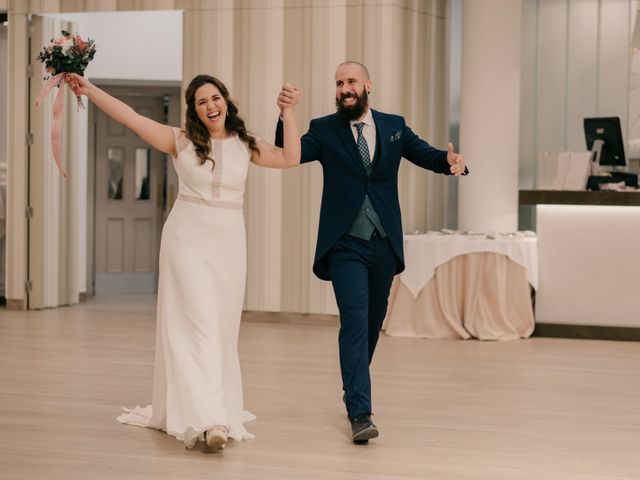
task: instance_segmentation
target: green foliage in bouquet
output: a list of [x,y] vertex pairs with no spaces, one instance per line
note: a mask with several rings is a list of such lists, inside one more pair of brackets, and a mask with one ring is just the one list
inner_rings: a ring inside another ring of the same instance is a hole
[[70,33],[63,30],[61,38],[51,39],[51,43],[43,48],[42,52],[38,55],[37,60],[43,63],[49,75],[56,75],[60,73],[75,73],[83,76],[84,71],[89,63],[94,57],[96,50],[93,40],[89,39],[85,41],[79,35]]

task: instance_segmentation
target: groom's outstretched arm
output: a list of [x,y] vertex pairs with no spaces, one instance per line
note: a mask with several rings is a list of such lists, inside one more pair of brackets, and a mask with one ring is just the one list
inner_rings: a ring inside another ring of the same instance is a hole
[[[317,129],[314,124],[315,120],[312,120],[308,131],[301,138],[301,159],[300,163],[305,163],[320,159],[320,155],[321,149],[317,134]],[[281,148],[283,144],[283,136],[284,132],[283,127],[283,123],[281,119],[279,119],[277,124],[274,145]]]
[[417,135],[405,124],[403,127],[403,151],[402,156],[411,162],[423,168],[439,173],[447,175],[456,174],[467,175],[469,172],[464,163],[460,172],[452,171],[452,163],[456,159],[451,157],[461,157],[460,155],[433,147],[428,143]]

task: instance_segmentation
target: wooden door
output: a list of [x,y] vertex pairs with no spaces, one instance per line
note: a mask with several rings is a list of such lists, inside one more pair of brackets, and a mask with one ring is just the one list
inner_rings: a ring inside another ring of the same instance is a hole
[[[95,114],[96,135],[95,174],[95,294],[153,293],[157,290],[158,256],[162,218],[162,208],[163,154],[148,145],[134,133],[96,109]],[[118,96],[139,113],[163,123],[163,96]]]

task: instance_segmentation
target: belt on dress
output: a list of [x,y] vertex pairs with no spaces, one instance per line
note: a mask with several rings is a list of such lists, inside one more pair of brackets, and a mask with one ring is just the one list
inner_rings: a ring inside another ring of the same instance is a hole
[[240,202],[227,201],[216,199],[207,199],[200,197],[182,194],[178,194],[177,199],[183,201],[207,206],[224,208],[233,209],[242,209],[244,205]]

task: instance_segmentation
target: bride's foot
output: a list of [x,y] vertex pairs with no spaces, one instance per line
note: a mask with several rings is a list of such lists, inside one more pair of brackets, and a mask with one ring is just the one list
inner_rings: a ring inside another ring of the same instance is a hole
[[226,426],[216,426],[206,432],[206,442],[209,447],[217,449],[221,449],[225,447],[228,437],[228,432]]

